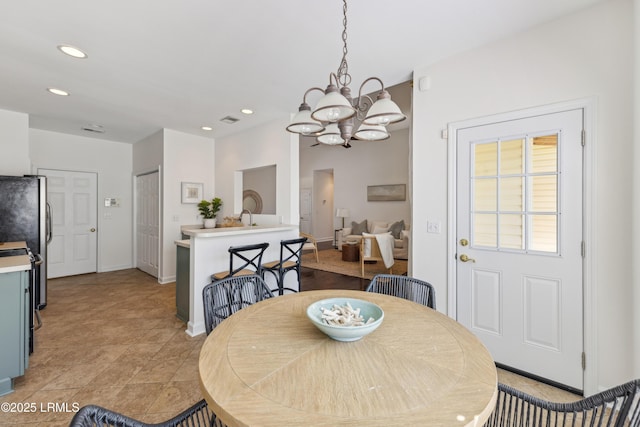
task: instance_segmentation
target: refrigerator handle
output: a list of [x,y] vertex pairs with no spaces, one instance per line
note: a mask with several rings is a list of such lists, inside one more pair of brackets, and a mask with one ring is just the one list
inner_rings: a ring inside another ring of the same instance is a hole
[[49,203],[47,201],[46,206],[46,235],[47,233],[46,242],[47,244],[51,242],[52,238],[52,225],[51,208]]

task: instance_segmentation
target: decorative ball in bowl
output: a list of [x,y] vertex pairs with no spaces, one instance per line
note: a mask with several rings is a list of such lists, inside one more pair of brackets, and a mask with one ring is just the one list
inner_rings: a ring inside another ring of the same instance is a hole
[[313,324],[321,331],[333,339],[339,341],[354,341],[358,340],[377,329],[383,321],[384,315],[384,311],[377,305],[365,300],[350,298],[331,298],[317,301],[307,307],[307,315]]

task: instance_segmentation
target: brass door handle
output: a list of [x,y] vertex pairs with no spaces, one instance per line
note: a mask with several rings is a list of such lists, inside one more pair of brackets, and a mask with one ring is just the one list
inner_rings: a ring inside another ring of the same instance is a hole
[[97,230],[95,228],[91,228],[90,231],[90,232],[94,232]]
[[471,262],[475,263],[476,262],[475,259],[471,258],[470,258],[465,254],[461,254],[459,257],[459,259],[463,262]]

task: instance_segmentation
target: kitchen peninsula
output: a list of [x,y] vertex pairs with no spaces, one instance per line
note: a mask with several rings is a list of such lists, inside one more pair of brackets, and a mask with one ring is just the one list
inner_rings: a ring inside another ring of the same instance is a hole
[[[186,333],[193,337],[205,332],[204,317],[202,298],[202,290],[211,280],[211,274],[229,269],[229,247],[268,242],[269,246],[263,256],[263,263],[280,259],[280,240],[293,239],[299,237],[299,229],[297,225],[289,225],[279,224],[275,225],[245,226],[241,227],[226,227],[211,229],[205,229],[193,227],[182,227],[182,234],[190,239],[177,241],[177,245],[189,248],[189,316]],[[289,274],[287,286],[297,288],[296,278]],[[266,277],[267,284],[273,289],[277,286],[272,277]]]

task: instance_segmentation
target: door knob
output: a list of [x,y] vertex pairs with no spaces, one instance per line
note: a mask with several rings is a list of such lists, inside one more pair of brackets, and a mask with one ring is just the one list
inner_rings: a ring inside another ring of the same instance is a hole
[[476,262],[475,259],[471,258],[470,258],[465,254],[461,254],[459,257],[459,259],[463,262],[471,262],[475,263]]
[[460,242],[459,242],[461,246],[467,246],[469,244],[468,240],[463,238],[464,239],[460,239]]
[[97,230],[95,228],[91,228],[90,230],[91,232],[95,232]]

